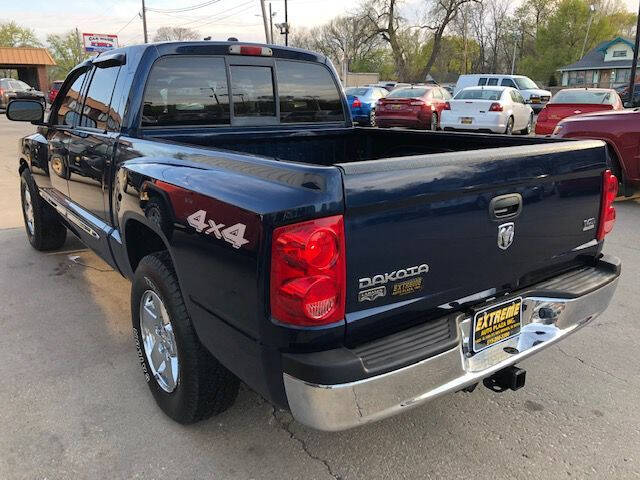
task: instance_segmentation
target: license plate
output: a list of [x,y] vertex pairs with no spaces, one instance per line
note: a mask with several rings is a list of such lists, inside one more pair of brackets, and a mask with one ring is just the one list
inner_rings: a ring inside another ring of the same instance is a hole
[[471,117],[461,117],[461,119],[460,119],[462,124],[472,124],[473,118]]
[[531,103],[535,104],[539,104],[540,103],[540,99],[537,99],[533,98],[535,99],[531,99]]
[[514,336],[520,333],[522,312],[522,297],[517,297],[504,302],[499,303],[475,313],[472,326],[472,348],[475,353]]
[[392,103],[391,108],[397,110],[403,109],[404,106],[399,104],[393,104]]

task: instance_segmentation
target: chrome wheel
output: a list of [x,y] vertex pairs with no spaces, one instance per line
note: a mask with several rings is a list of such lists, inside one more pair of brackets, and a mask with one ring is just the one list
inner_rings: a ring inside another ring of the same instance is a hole
[[177,347],[173,330],[167,311],[160,297],[153,290],[146,290],[142,296],[140,303],[140,326],[143,345],[146,357],[152,373],[157,383],[165,391],[170,393],[177,387],[179,376],[179,365]]
[[25,220],[29,234],[33,236],[34,234],[34,217],[33,206],[31,196],[28,187],[25,185],[23,188],[22,203]]
[[507,135],[511,135],[513,131],[513,127],[514,123],[513,117],[510,117],[507,124],[505,134]]

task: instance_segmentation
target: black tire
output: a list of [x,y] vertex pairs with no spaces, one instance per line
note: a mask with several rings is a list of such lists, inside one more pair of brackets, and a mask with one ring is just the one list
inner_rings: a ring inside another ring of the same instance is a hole
[[504,133],[507,135],[512,135],[513,133],[513,129],[514,121],[513,117],[509,117]]
[[438,129],[438,115],[436,112],[432,112],[430,126],[430,130],[435,131],[439,130]]
[[529,135],[531,132],[533,128],[533,114],[532,114],[526,127],[518,132],[521,135]]
[[[133,332],[139,359],[148,385],[158,405],[169,417],[182,424],[191,424],[220,413],[229,408],[235,401],[239,386],[239,380],[210,354],[201,344],[198,339],[185,306],[169,253],[165,251],[146,256],[140,262],[136,270],[132,284],[131,301]],[[145,293],[150,290],[161,299],[170,320],[177,348],[178,366],[177,386],[169,393],[163,389],[154,377],[145,351],[140,324],[140,304]]]
[[[21,174],[21,203],[25,228],[29,242],[35,250],[44,251],[59,249],[65,243],[67,231],[66,227],[61,223],[57,212],[40,197],[38,188],[29,170],[25,168]],[[32,213],[31,222],[28,219],[28,204],[30,204]]]
[[620,165],[617,155],[612,147],[608,146],[607,150],[608,152],[608,157],[607,162],[609,168],[618,180],[618,196],[630,196],[634,193],[629,191],[626,187],[626,183],[623,172]]

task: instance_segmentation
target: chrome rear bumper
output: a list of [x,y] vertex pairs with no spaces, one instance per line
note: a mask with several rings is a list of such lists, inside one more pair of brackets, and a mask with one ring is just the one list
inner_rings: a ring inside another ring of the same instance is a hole
[[520,334],[471,356],[467,355],[471,318],[465,318],[459,325],[459,346],[438,355],[408,366],[383,374],[354,382],[330,385],[322,385],[303,381],[284,372],[284,383],[287,397],[292,414],[297,421],[319,430],[336,431],[351,428],[394,415],[450,392],[454,392],[474,384],[504,368],[515,364],[553,344],[587,324],[600,315],[607,307],[616,289],[618,281],[617,277],[599,288],[577,298],[523,297],[522,329]]

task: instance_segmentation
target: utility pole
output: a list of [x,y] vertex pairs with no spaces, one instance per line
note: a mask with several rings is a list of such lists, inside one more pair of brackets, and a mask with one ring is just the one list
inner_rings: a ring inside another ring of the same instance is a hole
[[585,52],[587,40],[593,19],[594,14],[595,10],[595,6],[596,5],[592,4],[589,6],[590,10],[590,14],[587,29],[584,40],[580,56],[580,59],[583,58]]
[[270,1],[269,4],[269,17],[270,33],[270,37],[272,44],[273,42],[273,20],[272,5]]
[[634,48],[632,64],[630,75],[629,86],[629,98],[628,102],[633,106],[634,100],[634,89],[639,49],[640,39],[640,4],[639,7],[637,21],[636,32]]
[[288,46],[289,22],[288,24],[288,9],[287,0],[284,0],[285,18],[286,31],[285,32],[285,46]]
[[144,39],[144,43],[148,43],[148,35],[147,30],[146,15],[145,0],[142,0],[142,19],[143,25]]
[[76,64],[80,63],[82,60],[83,55],[82,54],[83,47],[80,38],[80,34],[78,29],[76,26],[75,30],[77,47],[78,56],[76,59]]
[[271,44],[272,42],[269,35],[270,32],[267,20],[265,1],[266,0],[260,0],[262,14],[264,26],[265,34],[265,39],[267,44]]

